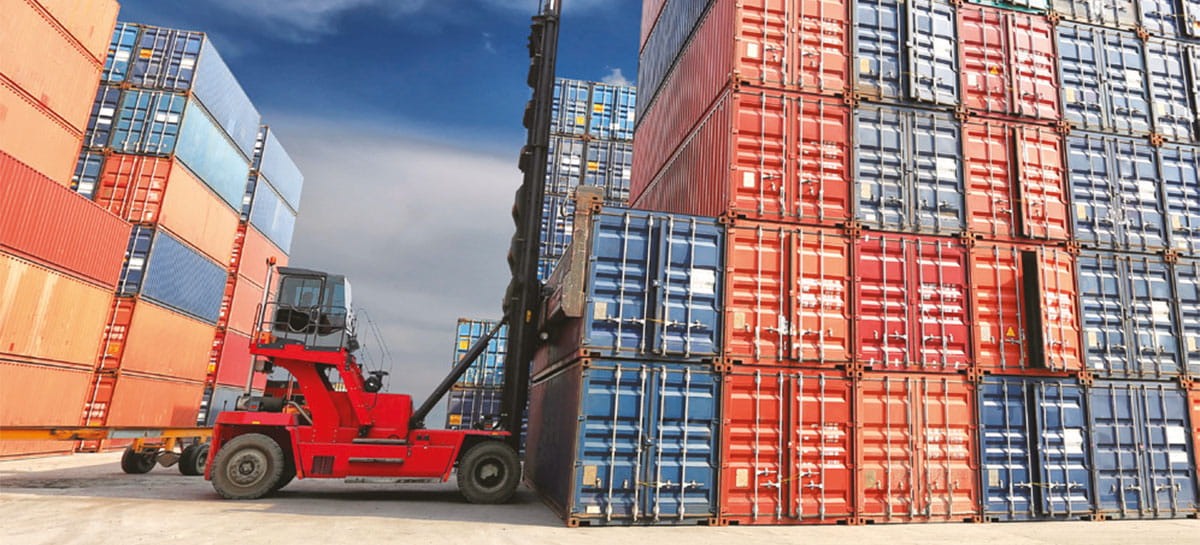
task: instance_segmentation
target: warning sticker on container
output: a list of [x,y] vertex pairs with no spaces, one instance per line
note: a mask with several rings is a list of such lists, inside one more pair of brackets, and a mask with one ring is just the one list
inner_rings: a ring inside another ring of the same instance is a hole
[[1084,204],[1077,204],[1077,216],[1080,218],[1089,218],[1088,210],[1088,206]]
[[605,105],[601,104],[598,103],[593,105],[593,112],[598,113],[603,113],[605,109]]
[[690,280],[690,291],[695,294],[714,295],[716,287],[716,272],[712,270],[702,269],[692,269]]
[[131,56],[131,51],[125,50],[121,50],[113,52],[114,60],[120,62],[129,60]]
[[585,509],[586,513],[590,515],[599,515],[601,512],[600,506],[596,505],[587,505]]
[[467,340],[461,340],[459,344],[459,349],[462,350],[468,350],[470,346],[470,342]]
[[1005,334],[1006,338],[1014,338],[1017,336],[1016,332],[1014,328],[1010,326],[1007,330]]
[[757,186],[756,175],[752,172],[744,172],[742,178],[743,178],[742,182],[743,188],[753,188]]
[[1169,461],[1172,465],[1177,464],[1182,464],[1186,465],[1191,463],[1190,458],[1186,452],[1174,451],[1169,454]]
[[1074,88],[1069,87],[1065,89],[1066,102],[1075,102],[1075,97],[1076,93]]
[[576,119],[576,124],[582,125],[586,123],[586,117],[582,116],[577,116]]
[[1185,444],[1188,440],[1186,431],[1183,427],[1177,426],[1169,426],[1166,430],[1166,439],[1169,444]]
[[594,171],[599,170],[600,164],[599,166],[599,162],[592,161],[588,161],[588,168],[590,171]]
[[1002,486],[1002,481],[1000,471],[995,469],[988,470],[988,486],[994,488]]
[[594,305],[593,315],[593,319],[598,320],[603,320],[608,317],[607,308],[607,302],[595,302]]
[[1200,351],[1200,338],[1194,337],[1189,337],[1187,340],[1188,351],[1191,352]]
[[760,49],[759,44],[751,42],[747,44],[747,57],[755,59],[759,58]]
[[1083,452],[1084,440],[1082,430],[1078,429],[1065,429],[1063,438],[1065,450],[1069,453],[1074,454],[1082,454]]
[[1169,321],[1170,317],[1170,307],[1168,303],[1164,301],[1152,301],[1152,312],[1155,321]]
[[872,74],[872,64],[870,60],[871,59],[863,58],[860,61],[860,65],[859,69],[860,73],[865,74]]
[[735,486],[741,488],[749,486],[749,470],[745,468],[738,468],[735,473]]
[[139,50],[139,56],[143,59],[150,59],[153,55],[153,49],[143,49]]
[[1153,200],[1157,200],[1157,188],[1154,182],[1146,180],[1142,180],[1138,182],[1138,188],[1139,196],[1144,199]]

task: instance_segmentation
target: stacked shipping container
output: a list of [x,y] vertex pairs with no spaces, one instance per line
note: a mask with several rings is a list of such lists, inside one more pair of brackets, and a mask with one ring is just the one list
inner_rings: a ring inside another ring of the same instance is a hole
[[[447,413],[446,429],[457,430],[487,428],[492,428],[500,414],[501,393],[504,383],[504,368],[507,349],[507,326],[503,326],[478,359],[459,379],[449,394]],[[476,342],[492,330],[497,325],[494,321],[460,318],[458,322],[452,361],[452,367],[465,355]]]
[[[658,277],[654,263],[621,270],[655,245],[637,231],[639,212],[626,211],[625,231],[606,233],[606,211],[595,218],[594,240],[573,247],[552,276],[547,316],[551,338],[536,360],[527,478],[570,523],[667,523],[695,520],[733,524],[781,524],[1176,517],[1197,515],[1196,473],[1186,386],[1200,369],[1200,277],[1191,230],[1200,222],[1197,188],[1196,79],[1191,73],[1192,29],[1148,3],[1098,11],[1068,0],[1050,6],[861,0],[856,3],[783,1],[645,2],[632,203],[659,223],[719,221],[725,226],[717,277],[717,324],[706,324],[694,268]],[[716,396],[680,394],[679,407],[658,377],[675,371],[721,383]],[[655,429],[682,431],[700,459],[657,457],[679,446],[680,439]],[[697,424],[686,403],[716,404],[715,429]],[[653,313],[658,291],[674,298],[687,317]],[[681,472],[720,474],[714,481],[663,478]],[[572,268],[582,269],[582,293],[570,294]],[[720,441],[704,446],[688,439],[710,433]],[[714,326],[712,346],[692,335]],[[631,261],[608,266],[609,251]],[[688,277],[692,291],[668,287]],[[619,436],[640,447],[625,453]]]
[[[0,426],[35,425],[77,425],[121,267],[121,257],[130,235],[128,223],[66,188],[88,118],[88,106],[98,84],[107,40],[115,23],[118,6],[114,1],[92,1],[83,9],[57,2],[28,0],[2,0],[0,8],[0,116],[0,325]],[[70,451],[71,443],[21,441],[0,443],[0,457]]]

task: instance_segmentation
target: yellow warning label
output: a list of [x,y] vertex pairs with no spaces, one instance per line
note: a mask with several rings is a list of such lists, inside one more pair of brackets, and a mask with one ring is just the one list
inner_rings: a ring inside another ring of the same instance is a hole
[[144,59],[148,59],[152,57],[153,53],[153,49],[141,49],[139,53],[139,56]]
[[462,415],[449,415],[449,425],[454,426],[458,426],[462,424]]
[[586,123],[586,118],[583,116],[577,116],[576,119],[576,123],[581,125]]
[[1006,333],[1006,337],[1016,337],[1016,333],[1013,327],[1010,326],[1007,330]]
[[606,107],[602,104],[594,104],[593,107],[593,111],[596,113],[600,113],[604,112],[605,108]]
[[595,171],[599,169],[599,162],[589,161],[588,164],[588,169],[592,171]]
[[107,345],[106,352],[109,355],[115,355],[119,353],[121,348],[121,343],[111,343]]
[[469,341],[465,340],[461,340],[459,343],[459,349],[461,350],[465,350],[469,349],[470,345]]
[[1001,71],[1000,67],[997,65],[992,65],[989,70],[989,72],[993,75],[998,75],[1002,72]]

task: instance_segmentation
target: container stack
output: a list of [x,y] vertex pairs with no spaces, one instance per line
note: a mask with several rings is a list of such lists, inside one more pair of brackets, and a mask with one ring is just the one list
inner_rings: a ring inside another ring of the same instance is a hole
[[580,185],[604,188],[606,205],[623,205],[628,203],[632,169],[634,117],[637,98],[636,88],[558,78],[555,88],[551,122],[539,271],[539,280],[545,280],[570,243],[573,231],[573,193]]
[[833,4],[645,1],[632,193],[633,209],[576,213],[577,237],[551,276],[544,320],[549,339],[535,358],[526,478],[570,524],[808,524],[1185,517],[1197,515],[1193,378],[1200,369],[1200,264],[1193,230],[1200,227],[1195,103],[1199,79],[1184,69],[1194,29],[1149,3],[1098,10],[1068,0],[1049,5],[871,0]]
[[[262,126],[257,136],[250,174],[246,186],[237,233],[227,270],[227,280],[210,359],[204,402],[198,421],[211,425],[221,411],[236,409],[236,400],[250,388],[252,393],[260,395],[265,391],[268,375],[255,369],[255,359],[250,352],[251,340],[256,330],[259,310],[262,304],[272,266],[282,267],[287,265],[304,181],[302,174],[269,126]],[[279,376],[280,381],[289,382],[290,376]],[[280,375],[286,375],[286,371],[280,369]]]
[[[499,331],[476,361],[460,378],[448,395],[446,430],[489,429],[493,427],[500,415],[507,343],[507,325]],[[458,324],[451,366],[455,365],[470,349],[474,344],[496,326],[495,321],[460,318]]]
[[[99,82],[106,47],[118,14],[117,2],[101,0],[84,4],[27,0],[0,0],[0,149],[0,401],[0,426],[77,426],[121,267],[121,259],[130,234],[129,224],[67,188],[88,120],[89,108]],[[73,443],[45,441],[0,441],[0,457],[69,452]]]
[[209,373],[209,364],[239,228],[239,219],[260,123],[260,116],[206,35],[201,33],[119,22],[114,32],[73,181],[76,190],[133,225],[109,314],[83,414],[84,425],[129,426],[194,426]]

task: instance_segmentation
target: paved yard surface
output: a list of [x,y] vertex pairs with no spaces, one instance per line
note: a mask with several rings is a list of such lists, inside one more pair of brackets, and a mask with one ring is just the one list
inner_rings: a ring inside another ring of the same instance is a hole
[[118,468],[119,454],[96,454],[0,462],[0,545],[53,544],[146,544],[219,543],[252,545],[318,543],[323,545],[384,543],[501,545],[622,543],[633,545],[765,544],[842,545],[854,544],[921,545],[986,543],[992,545],[1137,545],[1200,544],[1200,520],[1086,523],[897,525],[856,527],[610,528],[568,529],[526,489],[512,505],[476,506],[463,502],[453,484],[399,486],[349,485],[338,482],[297,481],[273,498],[250,502],[233,502],[220,499],[205,480],[180,476],[175,469],[158,468],[144,476],[127,476]]

